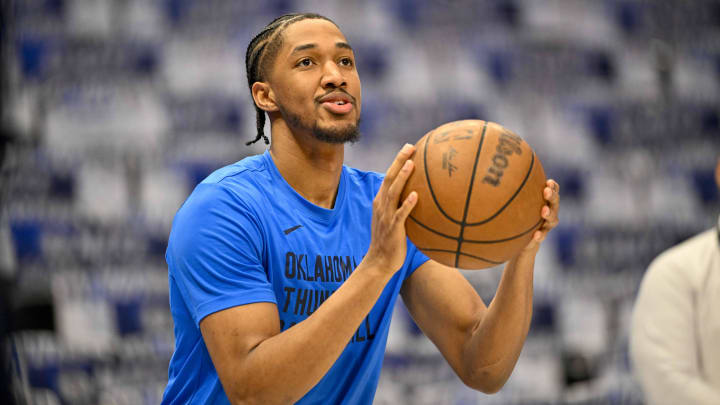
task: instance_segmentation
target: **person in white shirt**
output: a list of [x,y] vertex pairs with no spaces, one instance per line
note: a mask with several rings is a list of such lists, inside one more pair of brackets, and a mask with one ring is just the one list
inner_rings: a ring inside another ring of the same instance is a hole
[[[643,278],[633,312],[630,343],[631,358],[648,404],[667,404],[720,405],[720,220],[715,228],[706,231],[662,253],[652,262]],[[716,168],[716,180],[720,189],[720,159]]]

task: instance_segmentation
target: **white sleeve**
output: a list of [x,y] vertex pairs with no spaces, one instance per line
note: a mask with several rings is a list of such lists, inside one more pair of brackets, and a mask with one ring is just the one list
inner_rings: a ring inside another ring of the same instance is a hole
[[691,287],[688,276],[682,273],[687,270],[668,261],[661,256],[651,264],[642,282],[633,313],[630,347],[635,374],[639,377],[648,405],[673,404],[720,405],[720,392],[702,379],[700,373],[694,291]]

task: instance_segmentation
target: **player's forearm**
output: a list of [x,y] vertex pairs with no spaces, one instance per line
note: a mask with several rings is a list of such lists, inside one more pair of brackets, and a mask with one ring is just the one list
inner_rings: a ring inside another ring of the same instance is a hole
[[308,318],[286,330],[264,341],[254,348],[238,368],[235,375],[233,391],[227,393],[233,403],[292,403],[298,400],[319,382],[338,358],[373,306],[392,275],[361,263],[341,287],[334,293]]
[[519,256],[508,263],[495,296],[482,319],[475,328],[465,350],[467,361],[466,365],[468,377],[466,383],[485,392],[495,392],[501,388],[509,377],[516,363],[529,330],[532,313],[533,279],[534,254]]

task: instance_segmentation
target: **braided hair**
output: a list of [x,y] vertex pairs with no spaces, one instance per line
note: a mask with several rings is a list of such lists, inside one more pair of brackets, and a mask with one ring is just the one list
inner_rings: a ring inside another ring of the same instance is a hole
[[[247,48],[245,60],[248,84],[252,95],[252,87],[255,82],[266,80],[269,69],[271,67],[278,52],[282,46],[282,33],[290,24],[307,19],[322,19],[335,24],[332,20],[319,14],[311,13],[294,13],[280,16],[272,21],[259,33],[252,39]],[[256,120],[257,134],[255,139],[246,143],[246,145],[250,145],[262,139],[264,140],[265,144],[269,144],[269,138],[264,134],[265,116],[265,111],[258,107],[253,98],[256,114]]]

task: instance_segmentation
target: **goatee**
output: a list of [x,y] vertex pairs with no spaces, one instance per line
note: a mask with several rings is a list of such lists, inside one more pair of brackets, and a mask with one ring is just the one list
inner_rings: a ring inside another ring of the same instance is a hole
[[316,121],[311,126],[303,122],[300,116],[290,112],[281,107],[279,107],[282,116],[291,128],[297,128],[310,131],[317,140],[328,143],[335,144],[354,143],[358,141],[360,137],[359,126],[359,119],[353,124],[348,124],[342,127],[326,128],[320,127]]

